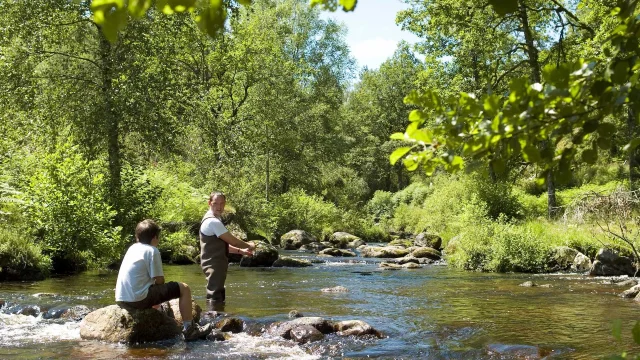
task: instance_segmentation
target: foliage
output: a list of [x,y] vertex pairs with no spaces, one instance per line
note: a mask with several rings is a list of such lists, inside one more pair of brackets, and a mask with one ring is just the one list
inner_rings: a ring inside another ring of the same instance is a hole
[[74,266],[84,266],[88,264],[106,262],[118,257],[123,249],[119,227],[112,226],[116,213],[105,203],[105,181],[99,160],[88,161],[80,154],[77,146],[66,143],[58,146],[55,151],[40,158],[35,157],[29,160],[35,170],[23,195],[25,218],[31,233],[42,247],[44,253],[51,256],[56,267],[70,266],[72,271]]
[[40,246],[33,243],[30,237],[25,235],[26,231],[21,233],[18,229],[10,229],[0,225],[0,280],[19,280],[42,279],[48,276],[52,266],[51,259],[42,253]]
[[[542,166],[545,171],[540,172],[539,179],[544,183],[551,169],[557,166],[559,171],[554,175],[560,180],[569,181],[571,173],[571,163],[577,154],[576,147],[585,141],[597,136],[590,149],[582,151],[582,161],[591,164],[597,160],[598,149],[609,150],[616,126],[606,121],[606,115],[618,113],[626,104],[637,114],[638,79],[636,53],[639,49],[635,34],[640,22],[636,15],[636,1],[622,1],[611,14],[618,17],[618,25],[607,40],[611,47],[605,47],[606,61],[580,61],[546,65],[542,71],[542,77],[532,79],[522,78],[512,81],[506,99],[496,94],[487,94],[480,97],[465,92],[456,98],[444,99],[434,90],[410,93],[404,101],[420,108],[411,112],[409,119],[411,123],[404,133],[393,134],[391,138],[409,142],[411,146],[401,147],[389,156],[393,164],[402,158],[407,169],[414,170],[422,164],[429,175],[440,165],[451,172],[462,169],[465,160],[460,156],[488,159],[497,173],[504,171],[505,161],[511,157],[521,155],[525,161]],[[634,149],[640,142],[633,140],[624,149]],[[540,150],[537,145],[547,140],[551,145]],[[569,139],[570,145],[558,146],[563,139]],[[431,127],[429,119],[436,119],[436,125]]]
[[199,254],[199,243],[196,236],[192,234],[191,235],[187,229],[181,229],[171,233],[162,233],[158,248],[164,262],[183,263],[195,263],[197,255]]
[[289,231],[295,229],[299,229],[304,230],[318,237],[335,231],[339,231],[335,226],[341,223],[342,212],[333,204],[324,200],[320,197],[315,195],[309,195],[301,189],[294,189],[281,195],[274,201],[274,210],[278,216],[278,221],[275,232],[277,238]]
[[[613,322],[612,334],[616,341],[621,342],[622,340],[622,320],[618,319]],[[640,321],[636,321],[631,331],[633,342],[638,345],[640,345]],[[633,356],[628,354],[625,350],[622,354],[614,356],[607,357],[607,359],[636,359],[636,360],[640,359],[640,355]]]
[[[189,182],[180,180],[175,171],[155,167],[149,170],[142,176],[149,189],[149,191],[154,190],[154,195],[159,192],[159,196],[155,202],[149,203],[151,206],[148,211],[153,217],[165,222],[191,223],[199,221],[207,209],[206,201],[207,195],[193,187]],[[147,200],[151,200],[148,196]]]

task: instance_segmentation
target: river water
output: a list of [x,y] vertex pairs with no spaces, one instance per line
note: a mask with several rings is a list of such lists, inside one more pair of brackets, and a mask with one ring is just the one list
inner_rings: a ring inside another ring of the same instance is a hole
[[[626,289],[603,279],[567,274],[538,275],[516,274],[492,274],[457,271],[444,266],[429,266],[413,270],[380,270],[378,259],[348,258],[315,258],[301,253],[285,252],[289,255],[323,261],[308,268],[242,268],[231,264],[227,282],[227,301],[225,312],[242,318],[251,330],[247,333],[235,334],[226,342],[201,341],[190,343],[175,341],[132,346],[80,340],[78,323],[66,320],[11,314],[23,305],[37,305],[43,309],[63,305],[85,305],[93,309],[112,304],[117,272],[91,272],[37,282],[0,283],[0,299],[8,302],[0,311],[0,359],[102,359],[123,358],[191,359],[210,358],[235,359],[325,359],[329,358],[430,359],[593,359],[628,351],[640,354],[640,347],[632,347],[631,329],[640,316],[640,303],[616,296]],[[337,320],[361,319],[385,334],[383,339],[360,339],[331,335],[322,341],[304,345],[260,335],[260,329],[273,322],[287,320],[287,314],[294,308],[305,315]],[[187,282],[191,287],[195,300],[204,308],[204,277],[197,265],[183,266],[164,265],[166,279]],[[611,334],[612,324],[615,319],[622,320],[623,339],[618,343]],[[320,289],[339,285],[348,288],[347,293],[323,293]],[[522,287],[517,285],[529,280],[552,287]],[[56,296],[44,297],[38,293],[52,293]]]

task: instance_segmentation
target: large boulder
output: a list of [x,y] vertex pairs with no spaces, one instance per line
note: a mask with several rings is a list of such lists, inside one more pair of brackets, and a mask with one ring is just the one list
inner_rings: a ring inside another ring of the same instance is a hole
[[424,233],[425,232],[417,234],[414,241],[414,245],[420,247],[430,247],[438,250],[442,248],[442,239],[439,235]]
[[[174,299],[167,302],[161,304],[159,310],[169,317],[174,318],[181,327],[183,323],[183,317],[180,311],[179,304],[179,299]],[[192,300],[192,316],[194,323],[198,323],[200,321],[200,317],[202,310],[200,306],[196,302]]]
[[572,248],[565,246],[556,246],[551,249],[549,255],[549,261],[547,265],[551,271],[557,271],[566,270],[570,269],[574,262],[574,260],[579,253],[578,251]]
[[137,310],[133,309],[126,309],[118,305],[111,305],[94,311],[85,316],[80,326],[80,335],[82,339],[124,343],[130,344],[135,343],[150,342],[171,339],[181,334],[181,329],[176,320],[166,315],[162,312],[154,309]]
[[352,243],[356,243],[360,238],[354,235],[350,234],[346,232],[335,232],[330,236],[328,240],[333,246],[337,248],[344,249],[348,247]]
[[446,246],[443,252],[446,255],[450,255],[454,253],[458,248],[460,245],[461,238],[458,234],[458,236],[455,236],[448,241]]
[[238,318],[234,317],[225,317],[215,323],[215,328],[223,332],[227,332],[238,333],[242,332],[244,325],[244,321]]
[[280,247],[286,250],[295,250],[300,248],[301,246],[309,244],[318,242],[316,237],[302,230],[293,230],[281,236],[280,243]]
[[619,295],[624,298],[634,298],[640,294],[640,285],[636,285],[623,292],[623,293]]
[[398,258],[403,257],[409,254],[408,250],[404,248],[396,246],[377,247],[373,246],[365,246],[360,249],[362,257],[387,258]]
[[328,248],[319,252],[320,255],[325,255],[339,257],[354,257],[357,255],[352,251],[344,249]]
[[578,253],[575,257],[571,266],[571,270],[577,272],[585,272],[589,271],[592,266],[592,263],[590,259],[585,255],[581,253]]
[[411,252],[411,256],[415,258],[426,258],[434,260],[440,260],[441,258],[441,253],[437,250],[433,248],[429,247],[418,247]]
[[599,276],[610,276],[627,275],[632,276],[635,274],[636,270],[631,259],[620,255],[614,251],[609,249],[600,249],[597,254],[594,262],[590,270],[590,275]]
[[272,245],[262,241],[254,241],[256,248],[252,257],[244,256],[240,262],[240,267],[271,267],[278,258],[279,257],[278,250]]
[[305,267],[312,266],[311,262],[307,260],[303,259],[296,259],[296,258],[281,256],[283,257],[280,257],[274,262],[272,266],[275,267]]

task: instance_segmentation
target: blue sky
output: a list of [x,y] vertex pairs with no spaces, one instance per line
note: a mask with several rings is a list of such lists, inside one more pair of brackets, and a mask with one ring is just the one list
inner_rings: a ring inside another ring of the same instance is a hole
[[398,43],[403,40],[414,44],[418,39],[414,34],[401,30],[395,22],[396,12],[409,7],[400,0],[359,0],[355,11],[347,13],[340,10],[333,13],[326,12],[322,13],[322,18],[332,18],[345,24],[348,29],[346,40],[351,49],[352,56],[357,60],[360,67],[365,66],[372,68],[376,68],[394,53]]

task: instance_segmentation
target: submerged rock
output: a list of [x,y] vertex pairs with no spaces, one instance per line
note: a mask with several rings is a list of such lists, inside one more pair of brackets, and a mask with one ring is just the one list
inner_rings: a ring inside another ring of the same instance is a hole
[[419,258],[413,257],[411,254],[407,255],[407,256],[393,260],[394,263],[402,265],[409,263],[413,263],[422,265],[431,264],[435,262],[435,261],[429,258],[423,257],[425,258]]
[[532,281],[527,281],[525,282],[520,284],[519,286],[526,287],[535,287],[539,285],[537,284]]
[[234,317],[230,317],[228,318],[224,318],[220,320],[215,324],[215,328],[219,329],[220,331],[225,332],[239,333],[243,331],[244,325],[244,321],[238,318]]
[[408,262],[404,264],[400,265],[401,264],[384,262],[379,264],[379,267],[383,269],[392,270],[409,269],[413,269],[420,268],[422,267],[418,264],[413,262]]
[[280,247],[286,250],[294,250],[298,249],[302,246],[312,243],[317,243],[318,241],[316,237],[310,234],[303,230],[292,230],[281,236],[280,241]]
[[322,255],[326,255],[340,257],[355,257],[356,255],[355,253],[349,250],[343,249],[332,248],[328,248],[323,250],[318,254]]
[[275,267],[305,267],[312,266],[311,262],[307,260],[302,259],[298,259],[290,257],[286,257],[282,256],[283,257],[280,257],[274,262],[272,266]]
[[171,339],[177,336],[181,335],[181,329],[176,320],[155,309],[136,310],[132,309],[126,309],[117,305],[111,305],[91,312],[82,321],[80,327],[80,335],[82,339],[89,340],[95,340],[133,344],[134,343],[150,342]]
[[274,336],[281,337],[285,339],[291,339],[291,330],[300,326],[311,326],[323,334],[326,334],[334,332],[333,324],[330,322],[320,317],[301,317],[296,319],[284,322],[277,322],[270,325],[267,329],[267,334]]
[[304,251],[309,251],[318,252],[330,247],[322,243],[311,243],[309,244],[303,245],[298,249]]
[[74,321],[81,321],[86,315],[90,313],[90,309],[86,306],[82,305],[71,306],[65,305],[58,305],[60,306],[53,307],[49,309],[45,312],[43,312],[43,318],[46,319],[60,319],[58,318],[70,319]]
[[288,314],[288,318],[292,319],[297,318],[304,317],[304,315],[297,310],[291,310]]
[[226,339],[225,334],[224,336],[223,332],[218,329],[212,329],[210,333],[207,335],[206,340],[213,341],[225,341]]
[[626,298],[635,298],[639,293],[640,295],[640,285],[636,285],[634,286],[620,294],[621,297]]
[[337,287],[329,288],[324,288],[320,290],[323,292],[346,292],[350,291],[346,288],[342,286],[335,286]]
[[347,320],[343,321],[337,322],[333,324],[334,331],[336,331],[338,335],[347,336],[357,336],[372,335],[382,339],[383,335],[379,331],[375,329],[367,323],[361,320]]
[[290,331],[290,338],[300,344],[322,340],[324,338],[324,334],[314,327],[310,325],[300,325],[293,327]]

